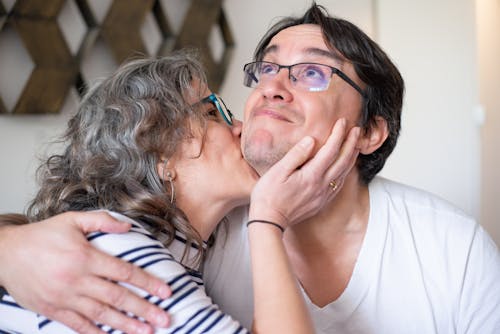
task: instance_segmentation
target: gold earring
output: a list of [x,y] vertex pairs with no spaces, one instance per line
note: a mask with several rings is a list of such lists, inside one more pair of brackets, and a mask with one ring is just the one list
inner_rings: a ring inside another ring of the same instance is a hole
[[170,201],[173,205],[175,198],[175,190],[174,186],[173,179],[171,172],[167,172],[167,180],[170,184],[171,196]]
[[166,181],[170,183],[170,190],[171,194],[170,201],[173,205],[175,198],[175,190],[174,186],[172,173],[169,171],[167,171],[166,176],[165,178],[165,171],[167,170],[167,166],[168,160],[163,160],[163,165],[162,178],[164,183],[166,179]]

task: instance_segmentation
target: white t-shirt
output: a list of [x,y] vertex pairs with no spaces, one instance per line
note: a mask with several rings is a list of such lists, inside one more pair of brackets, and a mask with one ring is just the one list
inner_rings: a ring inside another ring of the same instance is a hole
[[[367,231],[351,278],[345,290],[338,299],[322,308],[318,307],[304,294],[318,333],[472,333],[477,334],[500,333],[500,258],[498,248],[484,230],[469,217],[446,202],[428,193],[378,177],[369,184],[370,213]],[[217,243],[205,264],[204,278],[207,292],[221,308],[247,326],[251,323],[253,314],[251,274],[247,236],[243,223],[246,219],[246,209],[239,209],[231,214],[228,229],[217,238]]]
[[[161,308],[169,312],[171,319],[171,327],[164,329],[157,329],[154,333],[249,333],[240,324],[229,316],[222,313],[205,293],[200,273],[194,264],[197,250],[193,247],[186,258],[181,258],[187,245],[182,235],[178,232],[168,249],[138,223],[129,218],[113,212],[109,212],[115,217],[132,224],[132,228],[128,233],[116,234],[109,234],[98,232],[92,233],[86,236],[93,246],[142,268],[167,282],[172,290],[172,294],[169,298],[162,300],[130,285],[126,286],[151,303],[155,303]],[[24,333],[68,334],[75,332],[60,323],[53,321],[19,306],[11,296],[5,295],[0,301],[0,334],[7,333]],[[109,327],[98,325],[104,332],[117,334],[122,332]]]

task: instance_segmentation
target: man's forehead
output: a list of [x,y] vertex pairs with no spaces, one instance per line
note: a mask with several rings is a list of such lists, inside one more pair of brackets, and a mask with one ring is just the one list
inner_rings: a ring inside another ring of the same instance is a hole
[[293,54],[299,54],[304,57],[325,58],[331,59],[340,64],[346,60],[344,58],[337,50],[329,48],[327,44],[325,43],[321,29],[318,25],[308,24],[304,24],[286,28],[277,33],[271,40],[263,52],[263,57],[275,55],[278,55],[283,52],[293,52]]

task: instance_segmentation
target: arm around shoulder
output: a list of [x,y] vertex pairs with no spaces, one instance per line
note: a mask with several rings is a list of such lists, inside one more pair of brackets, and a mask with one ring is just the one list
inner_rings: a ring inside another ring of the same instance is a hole
[[[168,318],[163,311],[117,285],[109,282],[120,276],[124,281],[149,291],[152,295],[168,296],[168,288],[158,279],[138,269],[131,271],[131,265],[95,249],[87,240],[84,234],[93,231],[122,232],[129,230],[130,225],[119,221],[103,211],[99,212],[66,212],[37,223],[15,226],[11,224],[0,228],[0,282],[19,304],[26,308],[63,323],[77,331],[91,333],[99,329],[93,324],[97,321],[131,333],[136,333],[140,330],[150,326],[128,317],[116,308],[132,312],[159,326],[167,324]],[[32,275],[35,267],[38,275]],[[119,300],[121,304],[117,305],[113,301]]]
[[[219,309],[206,294],[199,276],[195,271],[188,271],[182,264],[178,262],[175,255],[141,226],[135,224],[129,232],[122,234],[102,234],[90,235],[90,239],[95,246],[111,255],[118,256],[132,264],[137,268],[141,267],[150,274],[171,286],[173,294],[167,298],[159,299],[143,290],[132,287],[127,284],[123,284],[145,300],[169,312],[171,316],[171,320],[168,331],[183,333],[190,329],[196,331],[210,333],[225,333],[246,332],[239,323],[226,314],[222,313]],[[175,248],[183,248],[182,241],[174,240],[173,243],[178,243]]]

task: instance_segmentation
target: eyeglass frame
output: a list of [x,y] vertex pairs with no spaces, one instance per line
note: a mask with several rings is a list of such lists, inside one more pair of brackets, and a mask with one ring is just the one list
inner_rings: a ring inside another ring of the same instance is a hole
[[[311,91],[322,91],[326,90],[329,86],[332,76],[336,74],[353,88],[360,93],[363,98],[366,98],[366,94],[365,91],[344,73],[340,70],[335,67],[325,64],[318,63],[312,62],[303,62],[290,65],[283,65],[272,62],[266,61],[255,61],[247,63],[243,66],[243,70],[246,76],[250,76],[252,80],[258,84],[259,82],[253,73],[249,73],[246,68],[252,65],[252,66],[258,63],[270,64],[273,65],[278,66],[278,71],[273,75],[277,75],[282,68],[288,69],[288,78],[292,83],[291,69],[298,65],[305,65],[307,64],[324,66],[325,67],[330,68],[331,72],[328,83],[324,89],[320,90],[308,90]],[[248,87],[253,88],[246,84],[246,81],[244,77],[244,85]]]
[[220,96],[214,93],[211,93],[210,95],[204,98],[199,102],[203,104],[206,103],[210,103],[214,105],[223,119],[228,125],[232,126],[233,124],[233,120],[234,116],[227,106],[226,105]]

